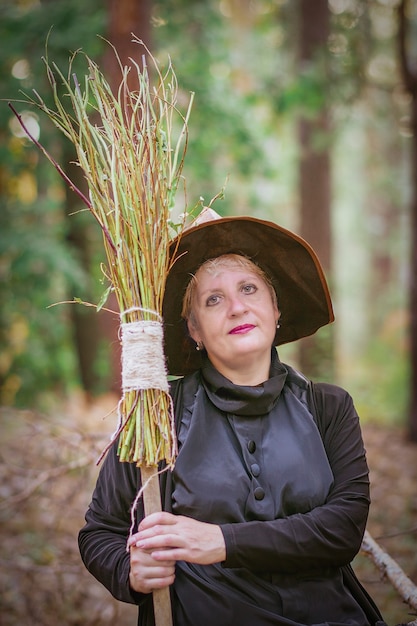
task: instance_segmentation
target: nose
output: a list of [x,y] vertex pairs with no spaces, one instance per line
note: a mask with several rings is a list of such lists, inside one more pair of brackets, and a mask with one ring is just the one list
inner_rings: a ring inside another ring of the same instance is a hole
[[238,294],[229,297],[228,307],[228,311],[230,316],[236,316],[241,315],[246,312],[247,309],[244,297]]

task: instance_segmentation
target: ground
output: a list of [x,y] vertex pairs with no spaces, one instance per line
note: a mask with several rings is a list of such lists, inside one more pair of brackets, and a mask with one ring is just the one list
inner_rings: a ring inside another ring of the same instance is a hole
[[[95,462],[116,424],[115,410],[117,399],[108,395],[88,404],[81,396],[74,396],[57,411],[48,411],[48,415],[28,410],[24,411],[8,408],[0,409],[2,432],[0,452],[0,622],[6,626],[104,626],[122,623],[135,625],[137,608],[116,602],[86,571],[80,561],[77,545],[77,537],[98,471]],[[413,581],[417,584],[417,446],[407,443],[403,432],[397,428],[365,424],[363,430],[371,470],[372,502],[368,528],[372,535],[398,562]],[[381,580],[380,575],[369,558],[362,554],[355,560],[355,568],[360,578],[380,606],[389,626],[415,619],[388,582]]]

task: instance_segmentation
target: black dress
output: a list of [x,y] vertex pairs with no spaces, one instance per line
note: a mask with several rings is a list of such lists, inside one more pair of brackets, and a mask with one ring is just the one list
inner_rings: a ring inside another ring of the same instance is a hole
[[[322,406],[319,428],[313,418],[308,397],[309,383],[299,374],[279,361],[274,350],[269,381],[258,387],[237,387],[219,374],[207,360],[201,372],[185,379],[181,385],[194,391],[185,395],[178,422],[180,452],[166,491],[165,508],[175,513],[220,525],[226,540],[226,561],[206,567],[178,561],[175,582],[171,589],[175,626],[265,626],[327,624],[349,624],[353,626],[367,626],[372,622],[346,584],[344,569],[359,551],[369,508],[368,470],[357,415],[350,397],[343,389],[329,385],[317,385],[316,392]],[[129,557],[125,547],[130,525],[130,508],[139,487],[139,472],[129,464],[119,463],[113,447],[102,468],[80,537],[80,550],[87,567],[119,600],[139,603],[139,624],[150,626],[153,622],[151,597],[129,590]],[[143,510],[140,504],[136,516],[142,518]]]

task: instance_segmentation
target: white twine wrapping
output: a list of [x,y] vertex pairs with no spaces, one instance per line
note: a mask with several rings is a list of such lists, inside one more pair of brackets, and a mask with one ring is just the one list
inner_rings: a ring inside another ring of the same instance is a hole
[[[167,394],[170,402],[171,428],[172,439],[174,443],[176,454],[176,438],[174,421],[172,416],[174,411],[171,397],[169,393],[169,386],[163,348],[163,326],[162,321],[139,321],[135,322],[120,323],[120,334],[122,350],[122,386],[123,394],[118,403],[118,424],[115,432],[111,435],[109,444],[105,448],[95,464],[99,465],[107,452],[126,424],[129,416],[123,416],[122,408],[126,393],[133,390],[156,389],[161,390]],[[159,314],[151,310],[135,307],[123,313],[139,310],[150,312],[162,320]],[[141,490],[139,495],[143,494]]]
[[163,348],[163,326],[161,322],[153,321],[138,321],[121,324],[122,362],[122,387],[124,392],[133,390],[148,389],[159,389],[169,394],[169,388]]

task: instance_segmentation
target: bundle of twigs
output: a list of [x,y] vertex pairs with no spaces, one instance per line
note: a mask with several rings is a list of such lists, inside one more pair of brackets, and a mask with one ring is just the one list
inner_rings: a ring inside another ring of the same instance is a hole
[[[138,466],[155,466],[163,459],[170,465],[175,461],[176,447],[167,377],[164,365],[161,311],[166,278],[170,263],[168,252],[173,223],[171,215],[175,197],[180,181],[187,144],[187,123],[192,101],[192,93],[186,114],[182,115],[177,108],[177,79],[170,61],[165,72],[161,72],[155,59],[145,47],[156,82],[152,86],[145,58],[141,67],[132,60],[132,67],[123,67],[119,61],[122,77],[118,93],[114,94],[97,65],[84,54],[88,72],[81,84],[72,69],[75,54],[71,59],[66,77],[55,64],[44,59],[56,109],[51,109],[37,92],[24,100],[38,107],[75,146],[79,165],[83,171],[88,185],[89,197],[75,189],[101,227],[108,266],[102,270],[110,283],[107,292],[113,289],[119,305],[121,320],[123,395],[120,403],[119,442],[119,456],[121,461],[135,462]],[[70,186],[75,187],[54,159],[37,140],[32,137]],[[176,232],[183,227],[182,223],[175,226]],[[63,106],[64,99],[70,102],[71,106]],[[135,91],[128,86],[135,82]],[[25,124],[12,106],[21,123]]]

